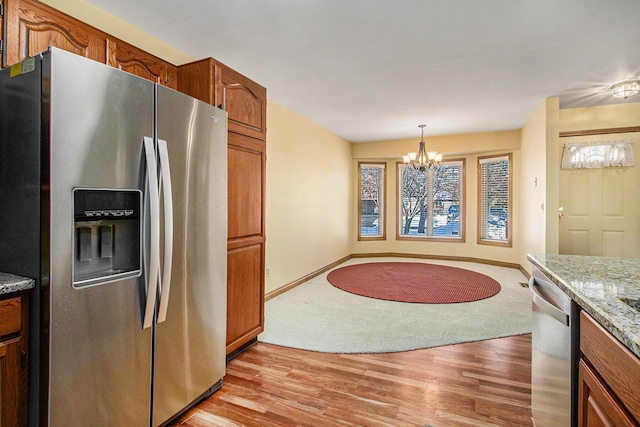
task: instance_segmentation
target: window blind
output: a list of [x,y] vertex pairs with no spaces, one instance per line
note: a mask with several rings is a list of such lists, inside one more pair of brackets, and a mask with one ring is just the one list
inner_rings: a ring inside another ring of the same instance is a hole
[[480,201],[480,239],[484,240],[502,242],[507,242],[509,238],[508,233],[508,224],[510,216],[510,159],[507,155],[498,157],[486,158],[479,159],[480,177],[480,189],[479,193]]
[[360,174],[359,178],[360,184],[360,196],[359,237],[384,237],[384,198],[385,164],[360,164]]

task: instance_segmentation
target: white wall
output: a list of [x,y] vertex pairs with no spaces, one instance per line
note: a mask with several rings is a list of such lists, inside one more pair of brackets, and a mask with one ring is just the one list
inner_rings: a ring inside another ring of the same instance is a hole
[[353,225],[350,221],[354,207],[352,202],[354,189],[350,148],[350,143],[272,100],[268,100],[267,109],[266,240],[266,266],[270,267],[271,274],[266,279],[266,293],[270,292],[318,270],[350,254],[350,235]]
[[[563,132],[568,131],[577,131],[623,127],[640,126],[640,102],[628,102],[628,103],[595,107],[583,108],[564,109],[559,111],[559,131]],[[608,136],[602,139],[610,139]]]
[[546,253],[546,241],[545,232],[547,220],[546,214],[547,208],[547,151],[546,147],[547,131],[547,101],[545,100],[539,107],[523,127],[521,133],[521,152],[523,160],[520,171],[521,183],[518,189],[521,196],[520,225],[518,232],[521,239],[519,262],[527,271],[531,272],[530,262],[526,258],[527,253]]
[[557,254],[559,251],[559,223],[558,210],[560,205],[559,198],[560,184],[559,186],[560,160],[560,154],[558,149],[559,139],[559,97],[545,99],[546,139],[545,143],[546,151],[546,206],[545,249],[547,254]]

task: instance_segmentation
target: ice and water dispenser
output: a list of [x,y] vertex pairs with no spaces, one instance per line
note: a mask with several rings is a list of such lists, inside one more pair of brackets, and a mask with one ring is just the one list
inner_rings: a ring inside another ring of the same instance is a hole
[[74,243],[73,286],[77,288],[94,285],[130,277],[135,277],[141,275],[141,225],[142,215],[141,192],[136,190],[79,189],[75,189],[73,194],[74,206]]

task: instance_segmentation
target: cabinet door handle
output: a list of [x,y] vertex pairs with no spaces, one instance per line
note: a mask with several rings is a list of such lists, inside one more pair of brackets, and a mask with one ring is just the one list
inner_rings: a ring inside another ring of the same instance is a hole
[[21,360],[22,368],[25,368],[27,363],[27,355],[25,351],[23,350],[21,353]]

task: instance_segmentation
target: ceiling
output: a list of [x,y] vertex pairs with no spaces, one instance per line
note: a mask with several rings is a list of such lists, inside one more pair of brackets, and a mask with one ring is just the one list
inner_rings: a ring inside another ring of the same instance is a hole
[[93,4],[198,59],[212,56],[266,87],[268,97],[353,143],[419,137],[419,124],[427,124],[424,135],[434,135],[520,129],[546,97],[560,96],[561,108],[600,105],[622,101],[610,97],[607,88],[615,82],[640,77],[640,1],[564,0],[404,0],[396,2],[377,0],[132,0],[87,0]]

